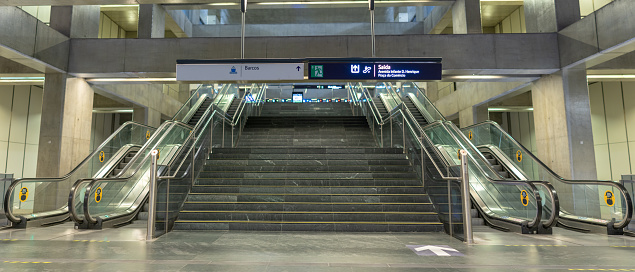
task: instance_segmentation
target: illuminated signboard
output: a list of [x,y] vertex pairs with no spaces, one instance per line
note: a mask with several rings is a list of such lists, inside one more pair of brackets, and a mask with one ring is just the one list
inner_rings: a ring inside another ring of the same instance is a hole
[[340,80],[389,80],[393,81],[406,80],[441,80],[442,67],[440,62],[383,62],[379,61],[365,62],[362,61],[358,62],[309,62],[309,79]]

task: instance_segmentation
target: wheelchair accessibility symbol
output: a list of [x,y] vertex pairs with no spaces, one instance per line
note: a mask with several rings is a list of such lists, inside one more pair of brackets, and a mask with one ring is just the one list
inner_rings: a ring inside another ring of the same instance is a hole
[[25,187],[21,188],[21,189],[19,193],[19,197],[21,202],[25,202],[28,198],[28,189]]
[[521,192],[521,201],[523,205],[523,206],[527,206],[529,204],[528,195],[527,191],[523,190]]
[[604,199],[606,204],[611,207],[614,206],[615,202],[615,197],[612,191],[606,191],[604,195]]
[[98,187],[95,192],[95,202],[98,203],[102,200],[102,191],[103,191],[101,187]]

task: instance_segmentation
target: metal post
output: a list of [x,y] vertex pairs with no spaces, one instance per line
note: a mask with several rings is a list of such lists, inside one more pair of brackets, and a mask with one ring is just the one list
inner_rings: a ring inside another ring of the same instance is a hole
[[390,120],[390,146],[392,149],[393,145],[393,131],[392,118],[388,119]]
[[383,124],[380,124],[380,135],[381,145],[379,146],[384,147],[383,136]]
[[452,213],[452,204],[451,185],[451,180],[448,180],[447,186],[448,206],[448,220],[450,236],[453,236],[453,232]]
[[375,51],[376,53],[375,46],[375,22],[374,9],[371,9],[370,11],[371,29],[371,41],[372,53],[372,57],[376,57]]
[[464,230],[465,242],[469,244],[473,244],[473,236],[471,220],[471,205],[469,185],[467,150],[460,150],[461,160],[461,185],[462,190],[461,194],[462,196],[463,222]]
[[154,231],[156,207],[156,199],[157,191],[156,193],[157,173],[157,160],[158,150],[152,150],[151,153],[150,183],[149,186],[150,191],[149,192],[149,206],[147,226],[147,233],[146,240],[152,240],[154,236]]
[[403,151],[404,155],[406,153],[405,138],[406,138],[405,135],[405,126],[406,126],[405,122],[405,118],[402,117],[402,128],[403,144]]
[[240,14],[242,14],[241,27],[241,59],[243,59],[245,58],[244,54],[245,52],[244,48],[245,44],[245,11],[244,11]]
[[[425,159],[424,155],[423,144],[421,146],[421,158],[420,156],[421,164],[421,170],[422,182],[422,186],[425,187],[425,170],[424,165]],[[423,143],[423,140],[422,141]]]

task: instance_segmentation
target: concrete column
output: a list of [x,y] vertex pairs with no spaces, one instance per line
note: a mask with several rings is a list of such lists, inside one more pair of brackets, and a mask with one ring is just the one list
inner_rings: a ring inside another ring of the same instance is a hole
[[[42,112],[38,152],[37,177],[57,177],[65,175],[85,159],[90,152],[90,144],[93,101],[94,92],[87,82],[79,78],[72,78],[65,74],[46,74],[44,87]],[[35,210],[40,211],[58,207],[67,201],[69,189],[76,180],[70,180],[65,183],[45,184],[36,188]]]
[[139,9],[138,38],[165,38],[165,20],[166,12],[161,5],[155,4],[140,4]]
[[482,27],[480,9],[480,0],[456,0],[452,8],[452,12],[453,34],[477,34],[482,33]]
[[524,0],[524,8],[526,27],[527,33],[556,32],[561,30],[575,22],[581,19],[580,12],[580,5],[579,0]]
[[532,90],[532,96],[534,111],[536,143],[538,147],[538,156],[557,173],[565,178],[580,179],[596,179],[597,174],[596,169],[587,80],[586,80],[586,69],[566,69],[561,72],[546,76],[533,83]]
[[161,113],[156,110],[150,108],[144,107],[133,107],[133,121],[136,122],[147,125],[157,128],[161,125]]
[[461,128],[485,121],[489,119],[489,114],[487,105],[483,105],[481,106],[475,106],[459,111],[459,120]]
[[71,38],[98,38],[100,21],[100,5],[78,5],[74,6],[51,6],[50,27]]

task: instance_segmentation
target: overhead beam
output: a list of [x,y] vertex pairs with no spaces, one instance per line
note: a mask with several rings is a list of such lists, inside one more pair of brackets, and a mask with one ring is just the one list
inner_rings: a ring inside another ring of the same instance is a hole
[[[470,75],[477,74],[530,75],[551,74],[559,69],[557,38],[555,33],[545,34],[494,34],[472,35],[417,35],[377,36],[377,57],[443,57],[444,75]],[[84,77],[175,77],[176,59],[231,59],[240,57],[240,38],[191,38],[189,39],[73,39],[71,43],[69,73]],[[254,37],[246,39],[246,58],[296,58],[319,57],[371,57],[369,36],[323,36],[321,37]]]
[[631,52],[635,51],[635,18],[631,15],[635,13],[635,5],[633,5],[632,0],[616,0],[582,19],[565,28],[558,33],[558,37],[561,56],[561,67],[574,67],[578,65],[584,64],[588,67],[592,67],[622,56]]
[[68,60],[69,38],[51,28],[19,8],[5,6],[0,8],[0,56],[23,65],[39,72],[61,72],[67,69]]

